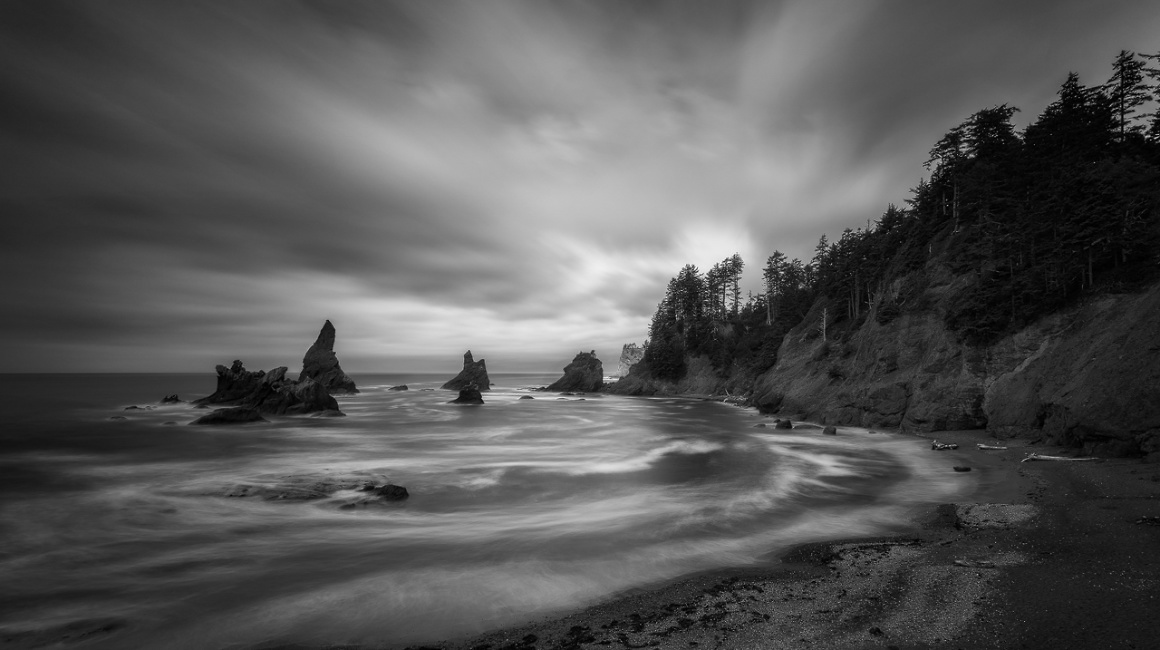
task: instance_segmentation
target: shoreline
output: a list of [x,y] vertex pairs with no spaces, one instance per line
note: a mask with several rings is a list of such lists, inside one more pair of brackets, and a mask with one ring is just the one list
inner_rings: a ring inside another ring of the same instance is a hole
[[[937,451],[948,465],[970,465],[978,483],[956,503],[931,504],[917,510],[907,530],[885,537],[818,540],[773,552],[768,565],[714,570],[619,594],[595,605],[478,635],[406,647],[451,650],[510,650],[608,648],[969,648],[1024,647],[1033,648],[1148,647],[1160,638],[1160,622],[1153,614],[1160,605],[1160,528],[1142,518],[1160,516],[1160,468],[1134,459],[1101,459],[1089,462],[1019,462],[1030,452],[1057,454],[1063,449],[1016,439],[999,443],[981,430],[906,435],[960,444],[957,450]],[[977,443],[1006,446],[1007,450],[978,450]]]

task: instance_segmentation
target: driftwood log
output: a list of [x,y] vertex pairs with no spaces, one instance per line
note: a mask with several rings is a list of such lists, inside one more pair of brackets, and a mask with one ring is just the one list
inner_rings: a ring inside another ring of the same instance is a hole
[[1088,461],[1097,460],[1094,458],[1078,458],[1058,456],[1044,455],[1032,453],[1027,456],[1019,462],[1038,461]]
[[933,441],[931,446],[932,450],[954,450],[958,448],[958,444],[952,443],[940,443],[937,441]]
[[981,443],[977,443],[977,448],[983,450],[1006,450],[1009,448],[1005,446],[995,446],[983,444]]

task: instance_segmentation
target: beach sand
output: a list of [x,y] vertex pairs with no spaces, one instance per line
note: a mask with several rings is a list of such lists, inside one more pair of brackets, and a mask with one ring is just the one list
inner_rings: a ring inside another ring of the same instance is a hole
[[[998,442],[981,431],[956,431],[922,435],[946,443],[957,443],[960,449],[929,452],[945,458],[948,473],[956,466],[969,466],[977,489],[965,500],[916,513],[913,529],[891,538],[832,540],[795,547],[763,568],[714,572],[690,577],[646,591],[625,594],[585,610],[468,639],[457,639],[430,646],[452,650],[623,648],[701,649],[785,648],[1160,648],[1160,526],[1153,524],[1160,515],[1160,466],[1133,459],[1103,459],[1081,462],[1019,462],[1029,453],[1066,454],[1068,450],[1016,440]],[[979,450],[977,443],[1008,446],[1007,450]]]

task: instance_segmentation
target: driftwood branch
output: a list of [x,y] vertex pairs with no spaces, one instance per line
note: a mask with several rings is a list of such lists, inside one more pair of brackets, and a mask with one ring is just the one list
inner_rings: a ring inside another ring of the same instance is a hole
[[983,450],[1006,450],[1009,448],[1005,446],[995,446],[983,444],[981,443],[977,443],[977,448]]
[[940,443],[937,441],[932,441],[931,450],[953,450],[958,448],[958,445],[954,443]]
[[1029,454],[1019,462],[1024,463],[1030,461],[1094,461],[1096,458],[1073,458],[1065,456],[1046,456],[1042,454]]

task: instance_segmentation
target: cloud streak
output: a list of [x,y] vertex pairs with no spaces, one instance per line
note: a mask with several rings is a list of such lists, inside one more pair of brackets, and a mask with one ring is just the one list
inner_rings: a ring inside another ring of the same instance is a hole
[[623,342],[641,339],[666,282],[686,261],[707,267],[737,250],[754,269],[775,249],[805,257],[820,234],[863,225],[918,181],[925,152],[942,132],[979,108],[1005,101],[1039,112],[1071,68],[1095,84],[1119,49],[1156,50],[1157,14],[1134,3],[1085,3],[1066,3],[733,2],[504,2],[182,3],[6,3],[0,10],[0,114],[0,143],[16,166],[0,194],[7,230],[0,267],[9,279],[2,297],[15,314],[1,325],[3,370],[198,370],[239,355],[253,366],[295,362],[324,317],[336,322],[343,365],[354,372],[454,368],[463,348],[485,353],[495,370],[555,369],[578,349],[597,349],[610,364]]

